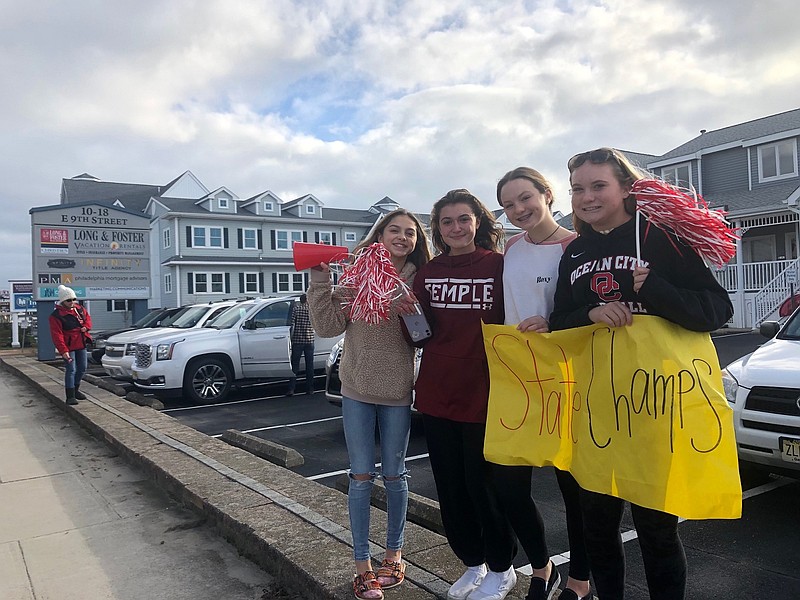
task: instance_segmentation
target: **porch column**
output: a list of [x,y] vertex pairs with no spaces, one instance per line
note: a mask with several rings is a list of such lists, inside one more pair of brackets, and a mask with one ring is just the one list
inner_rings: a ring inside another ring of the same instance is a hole
[[[743,252],[741,236],[743,236],[745,232],[744,228],[740,228],[741,235],[736,240],[736,279],[737,283],[736,288],[736,301],[735,306],[738,310],[735,309],[734,324],[738,327],[751,327],[755,320],[751,311],[748,313],[746,309],[745,298],[745,287],[743,261]],[[741,227],[741,220],[739,224]]]

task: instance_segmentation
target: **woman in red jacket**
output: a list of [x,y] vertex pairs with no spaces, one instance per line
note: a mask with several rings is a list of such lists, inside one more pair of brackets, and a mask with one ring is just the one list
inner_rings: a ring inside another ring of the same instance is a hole
[[75,292],[69,287],[60,285],[58,289],[59,301],[49,318],[51,337],[57,351],[65,361],[65,381],[66,403],[73,406],[87,397],[79,389],[81,379],[87,368],[87,358],[86,341],[91,339],[89,332],[91,328],[91,318],[85,308],[78,304]]

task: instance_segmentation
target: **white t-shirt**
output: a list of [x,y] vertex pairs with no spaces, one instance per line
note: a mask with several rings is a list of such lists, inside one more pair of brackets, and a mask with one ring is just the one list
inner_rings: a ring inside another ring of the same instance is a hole
[[531,316],[540,315],[547,319],[553,310],[559,263],[562,255],[568,244],[577,237],[577,232],[560,241],[534,244],[528,240],[527,234],[523,232],[510,238],[505,247],[503,275],[504,300],[505,304],[505,324],[514,325]]

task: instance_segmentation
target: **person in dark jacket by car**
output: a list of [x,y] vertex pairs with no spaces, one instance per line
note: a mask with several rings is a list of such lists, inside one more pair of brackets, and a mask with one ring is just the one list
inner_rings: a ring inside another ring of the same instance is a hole
[[59,300],[49,318],[51,337],[58,354],[65,360],[65,382],[66,404],[74,405],[87,397],[79,389],[81,380],[87,368],[87,354],[86,343],[90,340],[91,318],[87,310],[82,306],[78,304],[75,292],[67,286],[60,285],[58,289],[58,296]]

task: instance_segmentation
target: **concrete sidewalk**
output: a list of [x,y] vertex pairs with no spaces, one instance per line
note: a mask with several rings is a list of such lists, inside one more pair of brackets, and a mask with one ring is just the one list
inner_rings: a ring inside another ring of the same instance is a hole
[[162,599],[167,600],[215,598],[258,600],[269,598],[298,598],[277,590],[275,579],[238,554],[232,546],[220,538],[204,518],[172,501],[139,471],[128,465],[112,450],[95,440],[22,380],[0,372],[0,543],[0,600]]
[[[268,588],[272,582],[265,573],[257,582],[244,575],[237,584],[231,567],[212,575],[210,584],[242,585],[242,592],[221,592],[213,586],[190,594],[172,593],[170,586],[182,587],[180,569],[198,579],[205,566],[196,554],[151,558],[152,547],[140,546],[138,552],[128,548],[127,537],[118,542],[115,535],[124,531],[123,523],[114,523],[113,512],[128,515],[129,535],[140,536],[142,545],[152,542],[146,535],[167,530],[184,531],[180,524],[206,523],[272,577],[283,592],[265,592],[263,598],[290,598],[290,592],[304,598],[352,599],[352,539],[348,530],[347,496],[192,429],[151,408],[135,405],[105,390],[85,383],[80,389],[91,397],[74,408],[64,405],[62,371],[23,355],[0,355],[0,406],[3,416],[3,438],[16,439],[10,451],[0,444],[4,466],[11,451],[32,462],[30,474],[46,459],[40,430],[51,421],[50,430],[73,429],[75,421],[135,468],[130,471],[102,447],[94,453],[114,461],[114,466],[144,490],[143,476],[192,510],[157,508],[138,520],[129,492],[122,493],[120,511],[115,511],[113,487],[93,501],[109,512],[107,546],[85,548],[95,562],[94,577],[74,577],[81,595],[67,595],[60,590],[38,593],[34,598],[134,598],[124,592],[126,584],[135,586],[136,598],[261,598],[247,592],[246,584]],[[76,496],[76,505],[70,508],[73,526],[61,524],[38,532],[36,515],[48,515],[59,509],[63,494],[50,494],[49,500],[38,491],[24,492],[1,472],[2,488],[22,510],[36,498],[43,504],[25,519],[2,517],[1,535],[0,581],[9,580],[8,569],[23,595],[0,596],[14,600],[31,598],[29,591],[49,567],[36,567],[31,575],[25,543],[36,544],[55,566],[53,584],[76,569],[81,561],[74,548],[57,545],[58,535],[93,525],[90,516],[99,514],[84,497]],[[445,598],[449,586],[464,570],[442,536],[409,522],[403,559],[408,563],[406,583],[385,593],[387,599]],[[382,557],[386,515],[374,508],[371,534],[373,556]],[[58,444],[48,454],[54,457],[50,487],[54,487],[65,468],[56,466],[65,452]],[[522,598],[528,592],[529,578],[523,575],[509,598]],[[66,479],[75,479],[81,468],[73,468]],[[143,582],[154,581],[152,589],[144,594]],[[51,403],[67,415],[52,411]],[[214,556],[209,562],[227,563]]]

